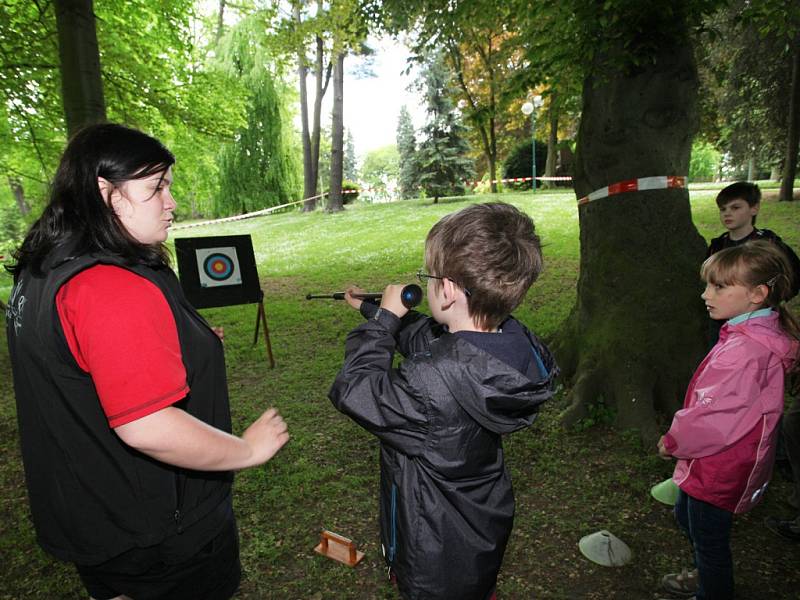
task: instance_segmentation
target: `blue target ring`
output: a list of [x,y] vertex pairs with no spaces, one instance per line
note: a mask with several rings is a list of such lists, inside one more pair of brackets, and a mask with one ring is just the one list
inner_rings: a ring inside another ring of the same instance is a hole
[[233,275],[235,270],[233,262],[229,256],[219,253],[215,253],[207,256],[203,263],[203,268],[206,275],[216,281],[223,281],[228,279]]

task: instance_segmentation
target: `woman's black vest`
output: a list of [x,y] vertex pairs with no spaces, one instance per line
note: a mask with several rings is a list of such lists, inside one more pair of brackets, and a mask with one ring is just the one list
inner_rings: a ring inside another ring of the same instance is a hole
[[[156,269],[126,265],[114,257],[97,255],[71,257],[67,248],[56,248],[43,267],[44,277],[34,277],[25,269],[14,286],[7,310],[7,331],[17,405],[22,455],[37,540],[45,550],[59,558],[82,564],[97,564],[132,548],[152,546],[179,534],[205,517],[216,519],[230,514],[231,490],[232,472],[204,472],[181,469],[157,461],[125,445],[109,426],[90,376],[79,368],[70,351],[59,320],[55,300],[58,289],[75,274],[98,263],[120,265],[152,282],[162,291],[174,315],[190,394],[176,405],[206,423],[230,433],[231,427],[224,359],[221,342],[198,313],[187,303],[175,274],[168,268]],[[202,528],[219,529],[203,521]]]

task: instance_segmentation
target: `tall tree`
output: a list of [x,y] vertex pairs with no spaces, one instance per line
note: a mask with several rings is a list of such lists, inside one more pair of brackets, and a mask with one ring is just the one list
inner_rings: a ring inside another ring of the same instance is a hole
[[59,54],[61,70],[62,94],[68,132],[72,134],[86,124],[105,121],[106,115],[93,4],[93,0],[54,0],[59,44]]
[[798,154],[800,147],[800,26],[792,41],[793,53],[790,90],[788,101],[788,115],[786,143],[786,148],[784,158],[784,164],[780,194],[780,201],[790,201],[794,200],[793,191],[794,181],[797,173],[798,159]]
[[399,157],[400,169],[398,179],[400,191],[400,197],[404,199],[415,197],[418,192],[418,183],[417,148],[415,132],[411,116],[406,106],[402,105],[399,116],[396,137],[397,150]]
[[791,103],[787,102],[790,95],[793,53],[791,44],[787,44],[786,36],[771,31],[764,18],[754,16],[748,8],[752,3],[745,0],[735,0],[706,19],[705,26],[706,33],[699,38],[698,51],[703,57],[701,71],[703,121],[701,135],[729,154],[734,165],[748,166],[748,178],[753,179],[757,166],[759,171],[784,164]]
[[[294,0],[292,4],[293,10],[293,32],[297,58],[301,116],[301,135],[303,151],[304,190],[303,195],[305,201],[303,211],[315,210],[317,200],[320,151],[321,111],[323,97],[327,91],[331,76],[333,64],[330,60],[326,61],[325,43],[321,21],[324,11],[323,0],[317,0],[315,6],[316,14],[309,17],[305,0]],[[315,81],[315,91],[311,115],[309,115],[309,99],[307,82],[310,62],[307,55],[309,42],[314,44],[313,76]]]
[[751,21],[757,26],[763,37],[771,36],[784,43],[784,54],[787,64],[785,81],[789,84],[781,88],[780,95],[786,97],[786,139],[784,149],[782,181],[779,199],[783,201],[793,201],[793,188],[798,166],[798,152],[800,152],[800,5],[796,2],[788,2],[784,0],[763,0],[757,3],[747,3],[744,12],[744,19]]
[[[243,91],[241,85],[214,68],[206,42],[213,39],[213,28],[193,11],[194,0],[176,0],[124,2],[108,0],[94,5],[107,118],[154,133],[175,151],[182,171],[175,183],[176,198],[192,197],[200,211],[208,208],[217,179],[214,158],[221,141],[231,138],[243,119]],[[62,100],[57,24],[54,4],[50,2],[8,2],[3,5],[3,16],[0,20],[0,135],[0,171],[6,176],[19,175],[34,216],[44,200],[48,179],[53,172],[67,135],[66,122]],[[181,217],[188,212],[183,202],[178,209]]]
[[361,12],[360,0],[332,0],[330,7],[330,17],[328,21],[332,36],[332,53],[335,57],[334,74],[334,91],[332,113],[331,177],[329,188],[328,210],[332,212],[342,210],[344,205],[342,190],[344,159],[344,122],[343,118],[344,88],[344,60],[347,55],[356,51],[365,54],[371,54],[372,50],[363,43],[367,35],[366,20]]
[[435,54],[424,67],[421,77],[425,91],[427,121],[422,131],[423,138],[417,153],[419,172],[419,186],[437,203],[440,197],[448,195],[460,195],[464,193],[465,181],[472,176],[472,165],[467,155],[469,148],[464,136],[465,128],[460,122],[450,98],[450,76],[441,54]]
[[[692,223],[687,189],[675,188],[628,192],[579,205],[581,252],[577,303],[558,334],[556,347],[560,365],[571,383],[571,407],[565,416],[569,423],[587,415],[591,405],[601,403],[614,412],[619,426],[637,428],[650,440],[657,434],[657,413],[668,415],[679,406],[683,391],[704,350],[704,311],[698,295],[698,271],[706,246]],[[575,0],[557,8],[569,14],[551,34],[555,40],[576,27],[585,40],[572,49],[571,63],[583,56],[587,69],[583,87],[583,107],[578,139],[574,184],[578,198],[612,184],[641,177],[683,175],[688,172],[692,139],[698,123],[696,67],[690,37],[690,24],[699,22],[712,7],[710,2],[683,2],[658,11],[650,3],[616,0],[599,3]]]
[[345,180],[354,181],[358,178],[358,169],[354,143],[352,132],[348,129],[345,130],[343,175]]
[[447,64],[454,75],[454,85],[450,92],[459,99],[459,106],[480,150],[490,177],[492,193],[497,192],[498,137],[505,124],[502,114],[511,99],[508,93],[513,82],[512,73],[520,67],[521,55],[516,33],[506,25],[514,18],[507,3],[479,0],[456,2],[437,0],[422,2],[407,2],[403,0],[387,0],[382,3],[385,10],[384,21],[390,27],[414,28],[416,35],[413,49],[418,61],[423,61],[433,53],[443,49]]
[[226,43],[221,46],[223,64],[231,70],[231,75],[244,83],[250,92],[246,124],[236,134],[234,141],[225,145],[220,154],[220,184],[215,205],[215,213],[221,215],[247,212],[286,203],[294,199],[299,193],[299,182],[287,135],[288,112],[285,107],[286,88],[281,80],[280,71],[274,67],[270,70],[270,48],[262,46],[262,21],[255,15],[241,21],[225,38]]
[[334,67],[333,78],[334,91],[331,124],[332,133],[331,140],[331,173],[328,200],[328,211],[339,211],[343,209],[343,200],[342,189],[344,158],[343,153],[343,134],[344,130],[343,111],[344,69],[345,52],[341,51],[337,54]]

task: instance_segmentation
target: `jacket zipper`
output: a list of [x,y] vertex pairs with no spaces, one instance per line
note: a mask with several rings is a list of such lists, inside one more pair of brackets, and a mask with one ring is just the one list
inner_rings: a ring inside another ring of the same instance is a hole
[[388,559],[391,564],[394,560],[396,549],[396,521],[397,499],[397,486],[393,482],[391,490],[390,534],[390,545],[388,551]]
[[182,519],[182,515],[181,511],[182,507],[183,497],[186,480],[181,478],[181,470],[177,469],[175,473],[176,507],[173,516],[176,526],[176,530],[179,535],[183,532]]

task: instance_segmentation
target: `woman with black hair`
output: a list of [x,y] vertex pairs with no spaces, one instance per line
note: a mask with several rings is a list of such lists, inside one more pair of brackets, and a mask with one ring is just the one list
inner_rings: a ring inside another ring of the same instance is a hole
[[224,599],[234,595],[240,580],[238,540],[231,499],[232,471],[267,462],[288,440],[286,424],[274,409],[267,410],[239,437],[232,435],[222,341],[187,301],[169,264],[169,255],[164,245],[176,205],[171,193],[173,156],[159,141],[136,130],[114,124],[98,124],[83,129],[69,141],[54,179],[49,203],[15,255],[14,286],[7,311],[7,329],[18,414],[22,453],[32,515],[39,545],[56,557],[74,563],[90,596],[96,600],[115,598]]

